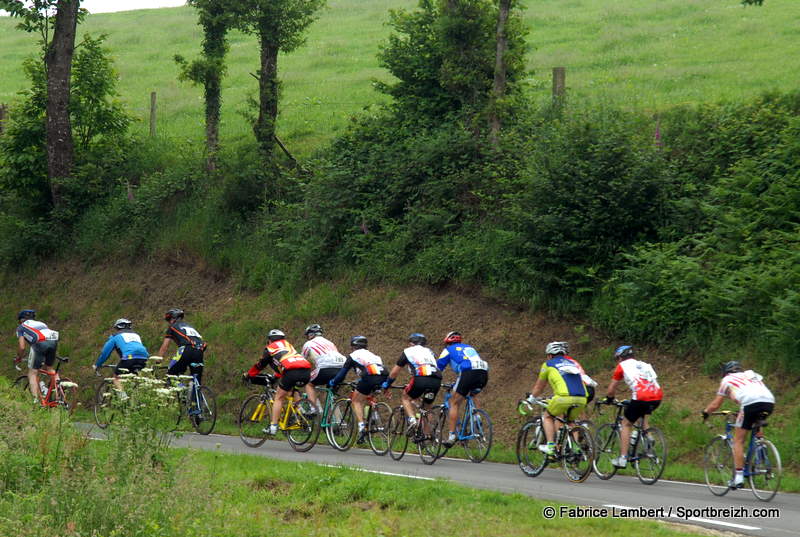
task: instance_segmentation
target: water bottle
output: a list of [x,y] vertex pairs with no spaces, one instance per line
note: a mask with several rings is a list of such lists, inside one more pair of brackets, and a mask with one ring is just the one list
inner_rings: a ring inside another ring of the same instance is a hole
[[48,386],[45,382],[40,380],[39,383],[40,390],[41,394],[43,397],[47,395],[48,387]]
[[634,446],[637,440],[639,432],[638,430],[634,430],[631,435],[630,438],[630,446]]

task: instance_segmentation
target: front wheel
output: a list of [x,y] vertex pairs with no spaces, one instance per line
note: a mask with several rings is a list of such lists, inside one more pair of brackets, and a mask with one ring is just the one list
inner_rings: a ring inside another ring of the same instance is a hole
[[427,465],[433,465],[438,458],[439,454],[439,444],[436,437],[438,426],[438,419],[439,413],[427,412],[423,412],[416,427],[415,439],[420,457],[423,463]]
[[114,416],[113,402],[114,400],[114,390],[113,383],[109,380],[102,380],[97,386],[94,399],[94,413],[95,421],[99,428],[103,429],[107,428],[112,421]]
[[340,451],[345,451],[350,448],[355,434],[355,418],[350,399],[340,399],[333,404],[328,418],[329,424],[326,430],[327,437],[331,445],[336,449]]
[[215,395],[211,389],[206,386],[200,386],[196,394],[192,394],[192,400],[188,407],[189,409],[189,418],[196,432],[203,435],[209,435],[214,428],[217,416]]
[[517,435],[516,448],[516,453],[519,466],[522,472],[529,477],[535,477],[541,474],[544,469],[547,465],[547,455],[539,450],[539,445],[546,443],[545,435],[542,426],[542,421],[541,417],[537,417],[522,425]]
[[635,459],[635,467],[639,480],[644,484],[651,485],[658,481],[664,470],[667,458],[667,446],[665,438],[662,432],[657,427],[651,427],[641,432],[636,446]]
[[367,432],[370,446],[372,450],[376,455],[381,456],[385,455],[389,448],[389,422],[391,418],[392,411],[390,406],[384,402],[379,402],[371,407],[370,414],[367,425]]
[[583,425],[576,425],[569,428],[567,436],[562,443],[561,450],[562,469],[568,480],[575,483],[580,483],[586,480],[592,471],[595,451],[594,442],[591,431]]
[[620,437],[619,430],[613,423],[607,423],[598,428],[595,437],[595,443],[597,451],[593,464],[593,468],[596,475],[603,480],[607,480],[614,476],[619,469],[612,464],[612,460],[620,455]]
[[241,439],[246,446],[255,448],[261,446],[265,441],[267,437],[267,429],[270,425],[271,407],[271,401],[262,394],[254,394],[246,398],[240,409],[238,420],[239,422],[239,434]]
[[58,403],[59,407],[69,414],[73,413],[77,404],[78,395],[77,384],[73,382],[68,378],[60,378],[60,379],[56,386],[56,392],[54,400]]
[[782,472],[782,468],[780,456],[778,451],[770,441],[762,438],[756,441],[755,447],[752,459],[749,463],[749,480],[753,493],[758,499],[766,502],[771,500],[776,494],[780,484]]
[[462,441],[463,448],[469,459],[474,463],[479,463],[486,459],[492,446],[493,436],[493,432],[492,423],[487,412],[480,409],[475,409],[470,420],[467,421],[464,432],[467,439]]
[[724,496],[730,490],[729,485],[729,481],[733,478],[734,472],[733,457],[731,448],[725,436],[717,436],[710,441],[707,445],[704,452],[704,472],[707,485],[712,493],[717,496]]
[[401,460],[405,453],[407,448],[408,440],[406,433],[406,425],[405,414],[402,406],[398,406],[392,412],[389,423],[389,453],[392,459],[397,461]]

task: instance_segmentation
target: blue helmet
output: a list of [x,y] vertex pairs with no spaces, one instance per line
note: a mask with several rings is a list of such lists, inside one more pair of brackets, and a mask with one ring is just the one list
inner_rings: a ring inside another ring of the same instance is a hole
[[36,314],[35,310],[29,309],[23,309],[25,310],[21,310],[18,314],[18,321],[21,321],[31,319],[35,319],[36,315]]
[[415,345],[424,345],[427,343],[427,339],[425,335],[420,333],[412,333],[409,337],[409,342]]
[[626,345],[618,347],[615,351],[614,355],[617,360],[619,360],[631,357],[634,355],[634,350],[632,346]]

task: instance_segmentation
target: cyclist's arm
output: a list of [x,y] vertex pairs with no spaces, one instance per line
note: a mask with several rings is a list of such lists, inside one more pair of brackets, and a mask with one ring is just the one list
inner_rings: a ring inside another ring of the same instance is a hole
[[531,390],[531,396],[538,397],[544,390],[547,386],[548,382],[545,378],[539,377]]
[[446,347],[442,351],[437,361],[437,368],[441,371],[445,370],[450,360],[449,353]]
[[713,400],[708,404],[704,411],[709,414],[718,410],[724,401],[724,395],[717,394]]
[[613,379],[609,385],[606,393],[607,397],[607,398],[611,398],[613,399],[615,395],[616,389],[619,383],[619,380],[615,379]]
[[170,343],[172,340],[169,338],[165,337],[159,350],[159,351],[158,355],[164,357],[165,357],[169,347]]
[[345,363],[334,378],[329,382],[330,385],[335,386],[341,383],[346,377],[349,371],[355,364],[354,360],[350,357],[348,357]]
[[25,355],[26,347],[25,348],[26,341],[24,337],[23,336],[19,336],[18,340],[18,344],[17,357],[21,360],[23,359]]
[[115,342],[113,337],[107,341],[102,350],[98,358],[95,363],[95,367],[98,368],[104,364],[110,355],[113,350],[115,346]]
[[398,365],[395,365],[390,372],[386,381],[387,385],[390,385],[396,380],[397,376],[400,372],[402,370],[402,366]]

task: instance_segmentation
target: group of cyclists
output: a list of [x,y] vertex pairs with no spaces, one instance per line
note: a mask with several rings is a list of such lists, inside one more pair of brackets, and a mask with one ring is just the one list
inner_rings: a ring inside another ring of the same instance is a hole
[[[364,406],[369,395],[380,389],[387,390],[406,368],[410,376],[401,396],[409,430],[416,425],[415,401],[419,406],[432,403],[441,388],[443,372],[449,365],[456,375],[448,418],[448,436],[444,443],[448,448],[455,443],[459,410],[468,394],[478,394],[487,385],[489,366],[474,347],[465,343],[460,332],[451,330],[443,339],[444,348],[437,357],[423,333],[411,333],[408,344],[390,370],[381,357],[369,350],[367,338],[361,334],[350,338],[350,353],[345,355],[326,337],[320,324],[311,324],[304,332],[306,339],[299,353],[280,329],[270,329],[261,357],[243,376],[254,385],[267,382],[262,370],[269,365],[279,380],[269,426],[263,431],[274,436],[278,431],[278,420],[285,400],[294,390],[302,388],[311,402],[311,414],[321,410],[315,386],[334,387],[344,382],[350,370],[355,369],[359,378],[354,390],[353,403],[360,438],[365,433]],[[528,402],[536,402],[548,385],[553,394],[542,417],[546,441],[537,448],[548,455],[553,454],[556,425],[554,417],[566,416],[568,421],[575,420],[594,397],[597,385],[576,359],[570,356],[568,342],[556,341],[546,344],[545,358],[528,398]],[[735,472],[729,484],[730,488],[742,488],[744,479],[744,441],[757,419],[774,411],[775,398],[758,373],[745,369],[737,360],[723,364],[721,384],[715,396],[701,412],[704,419],[719,408],[727,396],[740,406],[733,442]],[[652,365],[636,358],[633,347],[624,344],[615,350],[616,366],[602,402],[612,403],[621,380],[630,388],[631,398],[624,411],[620,455],[611,462],[618,468],[627,467],[627,448],[635,422],[644,416],[646,429],[648,418],[660,405],[664,394]],[[29,389],[37,402],[42,395],[36,378],[39,369],[52,372],[60,334],[37,317],[33,309],[19,311],[17,331],[18,347],[15,362],[20,363],[27,356]],[[206,345],[199,332],[185,320],[183,309],[171,308],[163,316],[168,325],[158,354],[164,357],[173,343],[178,351],[168,367],[168,374],[179,375],[188,370],[200,378]],[[96,371],[115,351],[118,356],[114,384],[120,389],[119,375],[124,372],[135,373],[145,367],[150,354],[128,318],[119,318],[113,325],[114,332],[106,342],[93,366]]]

